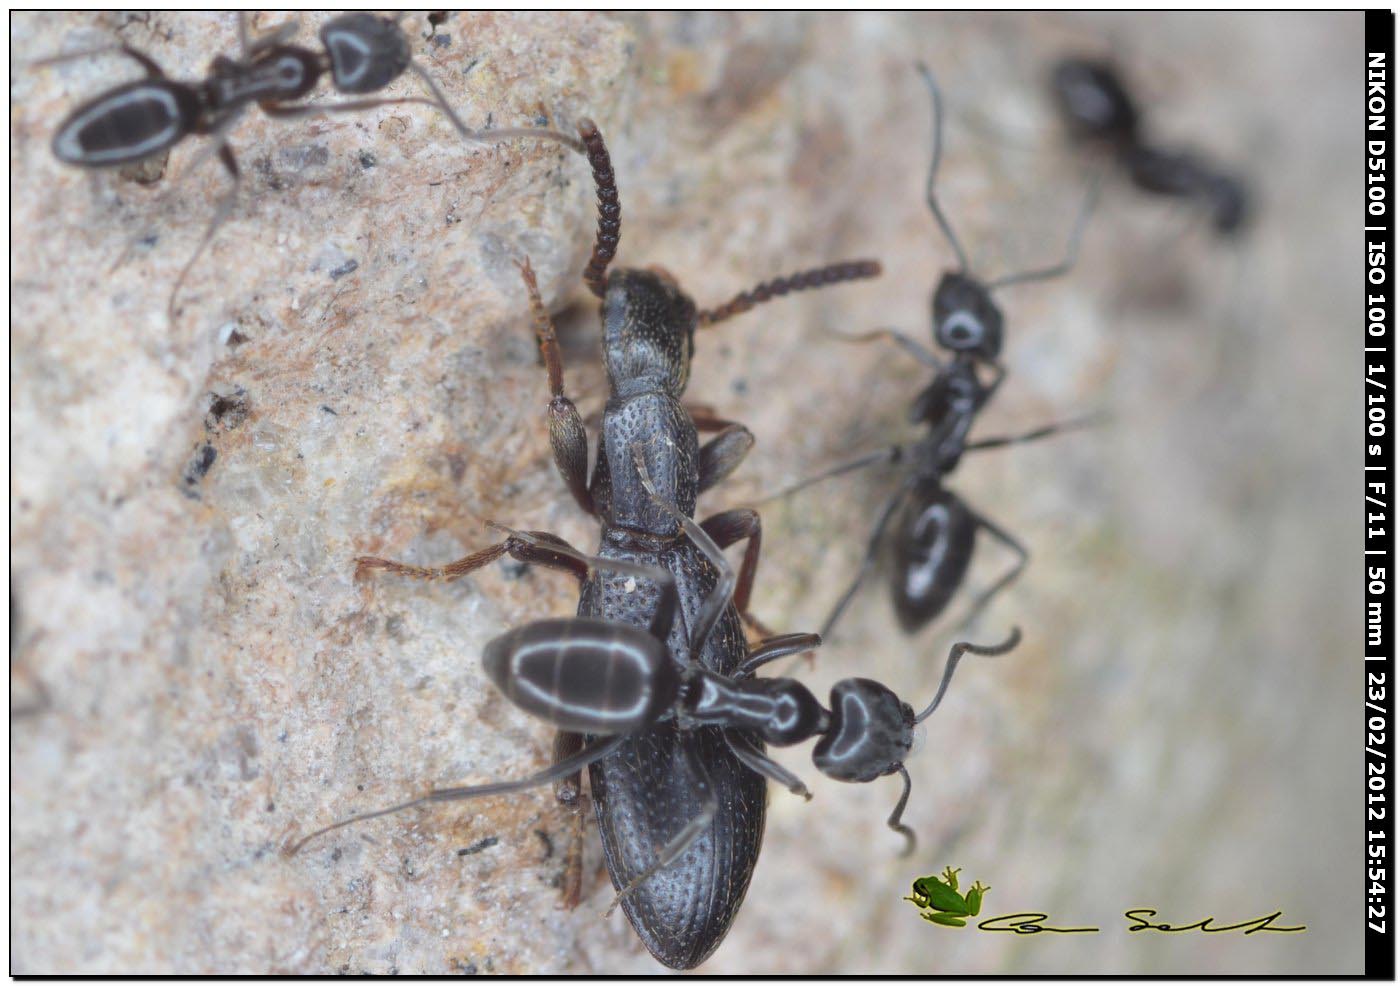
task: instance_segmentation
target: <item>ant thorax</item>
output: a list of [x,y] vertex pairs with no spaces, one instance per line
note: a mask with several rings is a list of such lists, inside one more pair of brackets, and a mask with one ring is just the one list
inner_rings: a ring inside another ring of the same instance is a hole
[[216,110],[260,100],[285,101],[300,99],[311,91],[319,80],[322,71],[317,55],[306,49],[289,45],[282,45],[269,50],[265,55],[248,64],[236,62],[223,56],[214,59],[207,85],[208,103]]

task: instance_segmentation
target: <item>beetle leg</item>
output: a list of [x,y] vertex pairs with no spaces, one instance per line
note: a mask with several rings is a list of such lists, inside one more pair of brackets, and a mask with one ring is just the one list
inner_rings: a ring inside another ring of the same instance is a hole
[[518,264],[529,296],[537,339],[546,368],[551,395],[549,406],[549,425],[550,441],[556,466],[575,500],[590,515],[596,515],[596,509],[588,484],[587,474],[588,454],[588,436],[574,403],[564,394],[562,362],[556,332],[550,315],[540,295],[535,274],[528,258]]
[[589,568],[586,557],[560,538],[545,532],[529,532],[527,539],[514,532],[507,539],[440,567],[420,567],[372,556],[361,556],[356,559],[355,580],[362,580],[374,569],[408,577],[435,581],[452,582],[489,564],[507,553],[521,562],[567,571],[581,579],[587,576]]
[[749,603],[761,549],[761,521],[758,513],[750,508],[738,508],[714,515],[700,525],[722,551],[741,540],[747,539],[733,597],[733,603],[746,623],[764,639],[775,635],[749,611]]
[[702,493],[712,488],[730,475],[740,464],[754,445],[754,435],[742,424],[727,424],[716,436],[699,448],[698,469],[699,481],[698,492]]
[[[584,826],[588,797],[582,790],[582,770],[555,782],[555,799],[568,811],[572,822],[561,889],[560,907],[570,910],[576,908],[582,897],[582,857]],[[556,732],[554,747],[554,759],[556,763],[566,759],[583,747],[583,734],[561,731]]]

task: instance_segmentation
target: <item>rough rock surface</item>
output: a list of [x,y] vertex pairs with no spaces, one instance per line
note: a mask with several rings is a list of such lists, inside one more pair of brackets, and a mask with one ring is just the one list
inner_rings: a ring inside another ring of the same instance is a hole
[[[415,53],[471,125],[518,126],[595,117],[611,142],[624,207],[623,263],[665,265],[705,305],[777,273],[842,257],[881,256],[884,279],[780,301],[700,336],[690,396],[752,426],[760,446],[704,511],[749,501],[846,454],[898,438],[921,371],[896,352],[833,343],[824,334],[892,324],[922,335],[931,286],[951,257],[922,204],[929,110],[911,63],[924,58],[943,80],[949,111],[942,192],[977,269],[992,273],[1043,262],[1060,250],[1089,170],[1059,139],[1041,83],[1048,60],[1067,49],[1116,53],[1130,68],[1161,134],[1193,140],[1252,175],[1260,204],[1259,225],[1237,244],[1222,244],[1187,213],[1110,183],[1071,279],[1006,291],[1008,381],[978,429],[987,436],[1102,407],[1114,420],[1091,432],[966,459],[955,487],[1032,549],[1031,568],[982,620],[980,638],[1020,624],[1026,641],[1012,656],[964,666],[917,759],[909,820],[923,840],[910,861],[884,826],[898,781],[855,788],[818,778],[803,747],[779,755],[814,787],[812,804],[773,790],[763,858],[736,926],[705,972],[1358,972],[1360,964],[1358,725],[1356,386],[1359,14],[1242,16],[592,15],[460,13],[433,28],[409,16]],[[249,111],[230,134],[246,178],[235,210],[185,284],[173,325],[166,296],[228,182],[195,138],[175,150],[156,184],[61,167],[47,148],[54,123],[79,101],[139,71],[110,55],[29,69],[21,61],[121,40],[151,53],[172,77],[192,78],[237,41],[232,15],[14,14],[11,23],[11,901],[13,972],[655,972],[599,877],[577,911],[556,909],[569,821],[546,792],[374,820],[284,857],[280,847],[315,824],[414,795],[428,784],[520,776],[547,761],[550,734],[491,690],[476,658],[502,628],[573,610],[570,580],[503,564],[449,586],[350,579],[357,553],[444,562],[487,543],[489,519],[594,542],[547,457],[545,388],[513,259],[528,251],[562,327],[569,386],[587,415],[603,403],[595,308],[578,281],[594,218],[584,162],[553,144],[462,145],[438,113],[417,104],[283,122]],[[853,568],[887,476],[851,476],[766,510],[757,612],[780,631],[815,629]],[[916,641],[901,637],[877,583],[803,677],[819,692],[852,673],[882,679],[917,702],[934,687],[957,611]],[[910,879],[952,865],[992,886],[984,914],[1034,909],[1104,933],[1047,941],[933,927],[901,900]],[[1310,930],[1293,936],[1129,936],[1120,912],[1150,905],[1180,923],[1282,912]],[[984,586],[1008,559],[986,543],[972,577]]]

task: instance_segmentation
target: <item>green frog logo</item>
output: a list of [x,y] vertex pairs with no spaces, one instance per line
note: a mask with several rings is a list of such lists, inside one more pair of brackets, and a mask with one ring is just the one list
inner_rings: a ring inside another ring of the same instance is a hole
[[921,918],[936,924],[952,927],[966,927],[966,918],[977,916],[980,912],[984,894],[991,889],[977,882],[964,894],[960,894],[957,875],[961,870],[947,867],[940,877],[923,877],[913,881],[911,895],[903,898],[912,902],[921,909]]

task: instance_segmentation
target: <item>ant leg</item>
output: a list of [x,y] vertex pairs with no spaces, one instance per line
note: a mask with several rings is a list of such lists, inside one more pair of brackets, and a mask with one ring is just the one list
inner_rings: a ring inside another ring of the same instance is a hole
[[792,654],[799,654],[813,651],[820,646],[822,639],[819,635],[808,633],[793,633],[778,636],[774,636],[760,642],[757,647],[751,650],[747,658],[737,666],[734,677],[740,679],[751,677],[758,668],[770,662]]
[[[743,425],[735,423],[724,427],[718,435],[700,447],[698,463],[699,483],[698,492],[702,493],[712,488],[729,476],[741,463],[756,442],[752,432]],[[696,425],[699,431],[701,426],[697,420]]]
[[903,791],[893,811],[887,820],[887,824],[889,828],[905,837],[906,845],[900,856],[905,857],[911,855],[917,844],[917,839],[913,830],[902,823],[901,819],[908,802],[912,788],[912,780],[903,764],[898,764],[897,769],[903,780]]
[[944,368],[943,363],[925,346],[907,335],[892,328],[883,328],[856,335],[850,335],[832,330],[826,333],[840,341],[853,344],[862,344],[878,340],[883,340],[895,342],[921,363],[940,373]]
[[696,751],[696,744],[682,742],[697,789],[703,792],[703,800],[700,813],[693,817],[663,848],[653,863],[621,889],[605,912],[604,917],[610,916],[623,899],[642,885],[656,873],[681,856],[711,824],[718,809],[718,801],[708,774]]
[[465,139],[484,144],[490,144],[514,138],[533,138],[560,143],[576,151],[583,150],[577,140],[563,133],[546,128],[498,128],[476,131],[467,129],[443,102],[423,97],[393,97],[351,100],[328,103],[311,103],[290,105],[267,102],[260,103],[260,108],[270,116],[285,119],[344,112],[355,112],[392,105],[415,104],[429,106],[447,114],[454,126]]
[[774,634],[749,612],[749,604],[761,548],[761,521],[758,513],[750,508],[737,508],[710,517],[699,526],[712,537],[719,550],[725,549],[741,540],[747,539],[732,601],[742,617],[756,632],[765,637],[770,637]]
[[171,290],[167,308],[168,318],[173,324],[177,316],[176,301],[178,293],[190,271],[208,246],[218,228],[230,215],[234,206],[241,183],[241,174],[235,158],[228,144],[220,139],[217,149],[218,158],[232,178],[233,185],[219,200],[213,217],[196,249],[180,272]]
[[522,562],[568,571],[582,580],[590,570],[585,558],[564,541],[556,536],[543,532],[529,532],[530,542],[513,533],[504,540],[441,567],[424,567],[409,565],[379,557],[363,556],[356,558],[355,581],[363,580],[371,571],[380,570],[407,577],[451,583],[495,561],[507,553]]
[[1019,576],[1028,562],[1029,558],[1029,551],[1008,533],[985,518],[969,509],[969,513],[974,523],[986,530],[1019,556],[1011,568],[986,590],[976,597],[975,601],[960,625],[964,627],[970,627],[991,599]]
[[535,274],[528,257],[518,264],[527,290],[539,347],[546,369],[551,396],[548,413],[550,441],[556,467],[576,501],[589,515],[596,515],[596,509],[587,480],[588,436],[576,406],[564,393],[562,362],[556,333],[551,317],[541,298]]
[[[555,800],[568,811],[573,821],[573,829],[566,854],[560,906],[571,911],[580,903],[582,889],[582,856],[584,825],[588,799],[582,790],[582,770],[555,782]],[[556,732],[554,746],[554,762],[561,762],[581,749],[583,744],[583,734],[561,731]]]
[[1095,426],[1104,422],[1108,416],[1103,414],[1094,414],[1084,417],[1062,422],[1056,422],[1019,435],[995,437],[965,444],[963,452],[989,449],[1030,442],[1062,432]]
[[780,490],[756,502],[760,504],[786,498],[802,490],[825,480],[873,465],[886,464],[897,464],[904,459],[906,452],[905,446],[893,445],[888,448],[865,454],[837,465]]
[[742,734],[725,728],[723,734],[730,751],[749,769],[786,788],[792,793],[810,802],[812,795],[800,778],[775,762],[758,749]]
[[103,54],[114,53],[124,54],[140,64],[151,78],[165,78],[163,71],[153,59],[127,44],[116,44],[46,57],[30,63],[30,67],[44,67]]
[[675,519],[694,544],[707,558],[718,574],[717,583],[702,603],[693,625],[689,642],[690,662],[698,663],[700,654],[714,627],[733,600],[736,576],[721,550],[703,528],[658,495],[648,474],[641,446],[633,445],[632,451],[642,485],[656,505]]
[[300,839],[285,850],[287,855],[294,855],[309,841],[330,831],[355,823],[423,805],[517,792],[546,784],[578,772],[584,767],[606,756],[628,739],[627,733],[604,738],[583,748],[576,753],[525,779],[473,786],[436,789],[419,798],[383,809],[355,815],[319,829]]
[[238,30],[240,49],[246,59],[264,50],[284,43],[298,31],[300,26],[300,17],[295,17],[278,25],[260,37],[252,38],[248,28],[247,11],[239,11]]
[[897,509],[903,502],[911,486],[911,481],[906,481],[885,503],[868,541],[865,555],[860,568],[855,577],[840,598],[820,630],[820,636],[824,639],[829,639],[831,632],[849,604],[861,584],[873,568],[885,530]]

